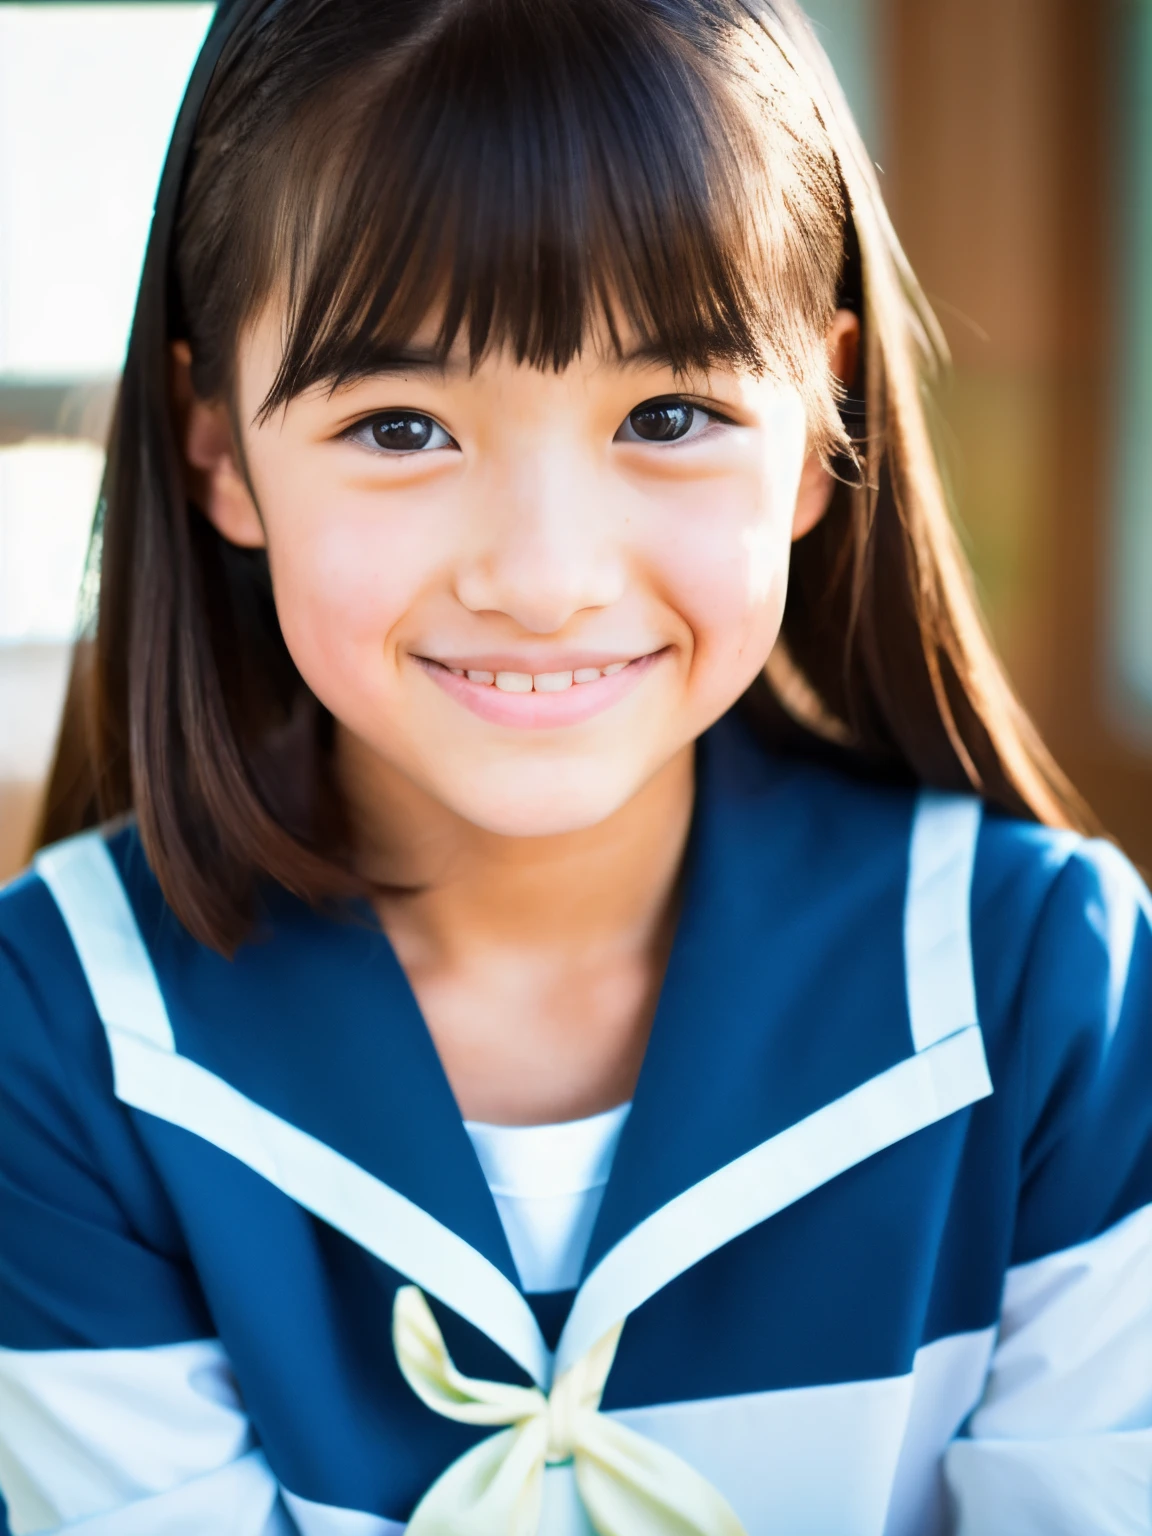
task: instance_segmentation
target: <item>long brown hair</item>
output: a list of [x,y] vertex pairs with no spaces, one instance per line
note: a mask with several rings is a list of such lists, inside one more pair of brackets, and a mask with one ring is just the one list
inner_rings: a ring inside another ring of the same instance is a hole
[[[940,334],[891,229],[871,165],[834,77],[800,10],[789,0],[239,0],[218,38],[170,154],[115,416],[91,559],[99,572],[99,608],[82,636],[38,838],[47,842],[127,811],[135,814],[148,858],[174,911],[200,940],[230,952],[250,928],[259,881],[270,878],[314,901],[357,888],[325,751],[332,724],[299,677],[280,634],[265,557],[226,544],[188,499],[167,381],[170,342],[188,340],[198,394],[228,400],[239,332],[273,295],[285,308],[283,364],[264,408],[270,412],[310,385],[360,377],[435,309],[445,352],[462,336],[474,362],[498,344],[537,368],[562,368],[582,349],[593,323],[620,324],[685,368],[725,361],[780,373],[803,393],[813,445],[840,474],[828,516],[795,547],[781,639],[746,705],[772,748],[834,755],[845,767],[979,793],[1014,815],[1082,827],[1088,815],[1047,754],[1013,694],[985,633],[950,519],[926,416],[925,392],[944,357]],[[850,397],[837,396],[822,341],[837,305],[855,307],[863,325],[863,368]]]

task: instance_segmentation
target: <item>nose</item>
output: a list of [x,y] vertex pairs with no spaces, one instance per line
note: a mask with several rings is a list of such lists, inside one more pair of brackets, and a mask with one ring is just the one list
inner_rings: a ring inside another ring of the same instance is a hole
[[608,486],[570,453],[542,450],[523,460],[509,473],[494,472],[473,505],[475,536],[472,550],[457,572],[456,591],[459,601],[471,611],[503,613],[524,630],[535,634],[557,634],[581,611],[606,608],[621,598],[627,582],[627,561],[623,541],[624,516]]

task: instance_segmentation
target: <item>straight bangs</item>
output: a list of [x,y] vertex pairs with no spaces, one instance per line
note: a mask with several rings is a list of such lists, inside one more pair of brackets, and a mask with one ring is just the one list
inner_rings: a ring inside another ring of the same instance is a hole
[[433,331],[432,351],[440,360],[459,345],[473,367],[492,349],[505,349],[521,363],[560,371],[588,346],[661,357],[683,374],[729,365],[773,374],[802,392],[814,442],[825,454],[845,446],[822,340],[835,310],[843,244],[844,206],[836,158],[811,99],[784,78],[790,66],[745,16],[685,9],[671,26],[666,8],[603,0],[478,0],[418,9],[420,22],[398,41],[393,7],[363,18],[377,48],[321,83],[253,162],[262,178],[237,205],[258,211],[247,239],[248,311],[273,298],[283,305],[283,357],[265,414],[314,386],[336,387],[368,374],[411,342],[418,327]]

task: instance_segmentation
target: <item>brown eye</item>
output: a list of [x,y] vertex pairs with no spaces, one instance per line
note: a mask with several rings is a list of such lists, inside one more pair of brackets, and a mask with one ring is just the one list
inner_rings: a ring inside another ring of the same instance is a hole
[[660,443],[676,441],[686,436],[693,426],[698,409],[684,401],[672,400],[657,400],[644,403],[629,414],[628,423],[635,437],[646,442]]
[[433,440],[437,425],[429,417],[405,412],[395,412],[374,419],[371,423],[372,438],[378,447],[397,452],[411,452],[426,448]]
[[415,453],[456,446],[449,434],[439,423],[426,414],[409,410],[399,409],[380,413],[360,423],[343,435],[350,440],[366,448],[399,455]]

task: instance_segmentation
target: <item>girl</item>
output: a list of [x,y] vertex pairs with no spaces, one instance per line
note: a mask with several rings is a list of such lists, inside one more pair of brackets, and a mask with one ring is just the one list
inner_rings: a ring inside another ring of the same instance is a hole
[[1083,836],[1085,816],[1017,708],[984,638],[947,520],[920,397],[936,338],[834,81],[792,0],[235,0],[222,6],[189,87],[159,194],[98,518],[99,614],[81,646],[38,859],[0,902],[3,1133],[2,1482],[13,1533],[443,1536],[888,1536],[1152,1533],[1152,908],[1120,854]]

